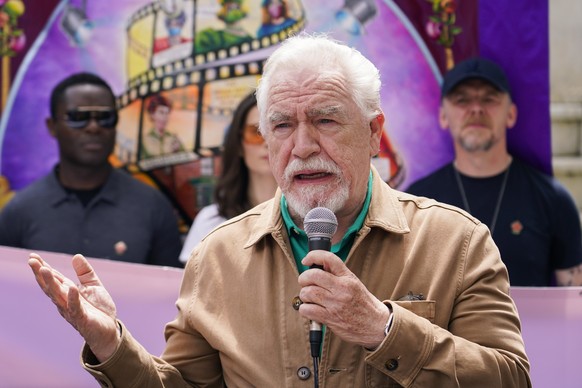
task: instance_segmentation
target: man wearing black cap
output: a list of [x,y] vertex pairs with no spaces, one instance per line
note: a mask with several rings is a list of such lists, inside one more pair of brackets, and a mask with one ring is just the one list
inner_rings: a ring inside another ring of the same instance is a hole
[[407,191],[414,194],[428,197],[463,208],[488,226],[494,239],[500,250],[502,259],[508,268],[511,284],[515,286],[582,285],[582,235],[578,211],[572,198],[560,183],[509,154],[507,148],[506,131],[515,125],[517,118],[517,106],[512,102],[510,85],[503,70],[493,62],[482,58],[471,58],[460,63],[446,74],[443,81],[439,121],[442,128],[449,130],[454,143],[455,157],[454,161],[412,184]]

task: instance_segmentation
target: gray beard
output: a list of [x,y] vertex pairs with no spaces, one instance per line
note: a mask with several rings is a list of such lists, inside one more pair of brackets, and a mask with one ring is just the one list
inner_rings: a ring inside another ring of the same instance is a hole
[[471,152],[486,151],[490,150],[494,144],[493,140],[492,139],[488,139],[488,140],[476,143],[467,141],[463,138],[460,139],[460,144],[463,149],[468,152]]
[[310,210],[316,207],[325,207],[336,213],[344,206],[349,196],[349,188],[347,183],[343,180],[341,171],[338,166],[332,162],[317,158],[311,159],[302,161],[296,160],[290,163],[284,171],[284,181],[288,184],[292,181],[294,173],[304,168],[308,168],[320,171],[326,171],[335,174],[336,178],[337,190],[331,191],[326,187],[318,186],[314,186],[303,189],[300,193],[287,193],[284,188],[285,184],[281,186],[286,198],[290,213],[303,219]]
[[299,195],[291,194],[285,194],[290,213],[295,215],[303,220],[307,213],[312,209],[316,207],[324,207],[329,209],[336,214],[345,204],[349,196],[349,190],[344,184],[340,188],[332,193],[326,192],[324,188],[318,187],[305,190]]

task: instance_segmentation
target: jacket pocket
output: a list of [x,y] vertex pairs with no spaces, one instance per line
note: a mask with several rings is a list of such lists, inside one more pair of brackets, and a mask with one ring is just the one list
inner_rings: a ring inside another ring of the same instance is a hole
[[392,302],[414,313],[415,314],[428,320],[432,323],[434,323],[435,319],[436,301],[430,300],[414,300],[412,301],[392,301]]

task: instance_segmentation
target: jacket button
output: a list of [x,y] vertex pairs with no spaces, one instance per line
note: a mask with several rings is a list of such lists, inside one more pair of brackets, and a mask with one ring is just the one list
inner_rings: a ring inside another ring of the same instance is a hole
[[298,376],[300,380],[306,380],[310,378],[311,374],[311,372],[309,368],[304,366],[302,367],[300,367],[297,371],[297,376]]
[[292,306],[295,310],[299,310],[299,306],[303,303],[299,297],[300,296],[297,296],[293,298],[292,302]]
[[393,371],[397,369],[398,367],[398,360],[394,359],[389,359],[385,364],[386,368],[390,371]]

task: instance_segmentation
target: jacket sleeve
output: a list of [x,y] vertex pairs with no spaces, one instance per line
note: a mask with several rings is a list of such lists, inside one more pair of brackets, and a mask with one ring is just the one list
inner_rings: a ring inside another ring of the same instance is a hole
[[99,383],[103,387],[168,388],[191,387],[211,387],[215,388],[224,387],[222,368],[218,352],[212,348],[201,334],[189,328],[187,315],[189,310],[190,300],[189,296],[195,293],[196,260],[192,260],[187,265],[182,284],[179,298],[176,304],[178,314],[174,321],[167,324],[165,329],[166,347],[161,357],[152,356],[131,334],[120,321],[122,337],[121,344],[111,358],[103,363],[99,363],[85,344],[81,357],[81,362],[83,366]]
[[116,387],[136,387],[151,388],[174,387],[190,387],[174,367],[157,357],[153,356],[134,339],[122,323],[118,321],[122,331],[122,342],[114,354],[105,363],[99,363],[87,345],[83,349],[81,355],[81,363],[84,369],[90,373],[97,381],[101,387],[107,388]]
[[[222,371],[218,355],[208,344],[202,345],[205,339],[170,329],[175,340],[170,342],[179,348],[171,347],[171,351],[167,348],[162,358],[151,355],[137,340],[133,338],[122,322],[118,321],[122,331],[122,342],[114,354],[105,363],[99,363],[87,345],[83,348],[81,356],[81,364],[97,381],[103,388],[120,387],[153,388],[205,387],[219,388],[224,386]],[[183,363],[188,363],[188,367],[183,370],[186,375],[182,375],[176,367],[184,366]],[[194,354],[194,348],[208,350],[207,354]]]
[[384,301],[393,308],[394,317],[389,333],[379,348],[367,357],[368,363],[404,387],[418,386],[459,387],[531,387],[529,376],[529,365],[522,340],[520,323],[515,305],[509,295],[509,282],[505,265],[501,262],[498,250],[484,225],[478,223],[465,243],[464,255],[458,279],[449,279],[458,282],[459,286],[454,305],[450,315],[448,328],[443,328],[416,314],[396,302]]

